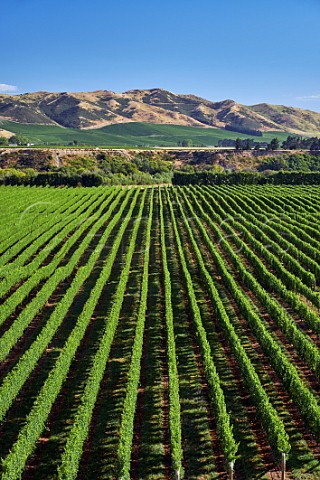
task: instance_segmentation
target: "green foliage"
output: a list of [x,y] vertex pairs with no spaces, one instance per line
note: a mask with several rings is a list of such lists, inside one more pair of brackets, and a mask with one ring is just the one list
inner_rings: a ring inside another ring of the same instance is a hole
[[173,314],[171,276],[168,266],[167,257],[167,250],[165,234],[162,193],[159,188],[160,231],[161,245],[161,250],[163,266],[164,292],[165,300],[165,314],[167,338],[167,357],[169,377],[169,424],[171,447],[172,462],[174,470],[180,472],[182,478],[183,475],[182,462],[183,457],[182,442],[181,421],[180,414],[179,381],[175,342],[174,318]]
[[[112,266],[117,252],[120,247],[123,234],[132,215],[133,209],[138,196],[136,191],[135,200],[131,202],[131,206],[125,219],[122,223],[114,242],[114,246],[109,257],[103,268],[90,296],[77,320],[77,322],[60,354],[55,366],[50,372],[37,398],[37,402],[33,406],[14,446],[2,464],[4,475],[7,480],[19,479],[25,466],[26,461],[36,446],[36,442],[39,436],[45,427],[45,423],[55,400],[67,375],[71,362],[89,323],[104,286],[111,273]],[[114,226],[120,219],[124,208],[127,202],[123,202],[122,207],[112,219],[101,237],[100,242],[103,246]],[[60,478],[71,478],[70,475],[74,475],[77,469],[74,460],[72,463],[69,470],[68,466],[69,456],[67,453],[65,459],[61,467]],[[75,448],[76,444],[72,446],[71,456],[77,458],[81,453],[80,448]],[[80,434],[84,431],[86,425],[82,422],[73,425],[81,427]],[[100,252],[99,247],[93,251],[93,255],[99,256]],[[110,330],[110,335],[114,334],[114,329]],[[130,191],[126,198],[128,200],[131,195]],[[91,392],[94,396],[95,391]]]
[[[233,238],[237,247],[248,259],[255,269],[255,277],[243,267],[239,257],[234,254],[227,243],[222,243],[235,266],[241,273],[242,280],[247,287],[253,290],[271,316],[293,344],[316,375],[320,375],[320,355],[316,348],[310,341],[298,328],[296,324],[288,314],[261,286],[272,286],[272,290],[276,292],[304,317],[306,321],[314,331],[320,332],[320,321],[316,314],[312,313],[301,300],[291,293],[291,289],[297,291],[306,296],[315,306],[320,307],[320,295],[309,288],[296,276],[286,270],[277,258],[264,244],[274,247],[278,244],[273,241],[272,234],[276,235],[281,243],[280,235],[268,226],[273,224],[265,218],[265,225],[270,237],[260,229],[260,237],[263,243],[259,242],[249,231],[256,232],[257,228],[257,215],[250,216],[250,222],[243,219],[241,223],[233,219],[229,222],[223,222],[223,218],[229,213],[236,219],[238,213],[222,200],[228,211],[224,212],[218,205],[223,217],[211,206],[216,204],[216,200],[208,193],[208,199],[199,190],[193,189],[205,206],[211,217],[210,224],[218,236],[218,232],[212,220],[213,218],[217,224],[223,225],[227,235]],[[288,244],[287,251],[278,250],[283,262],[289,264],[293,273],[298,268],[297,272],[310,287],[314,287],[315,277],[311,272],[306,275],[299,263],[294,261],[294,256],[290,254],[294,248]],[[277,276],[271,273],[255,253],[248,247],[246,242],[253,246],[254,250],[259,252],[266,262],[277,272]],[[240,229],[246,241],[245,243],[237,234],[235,228]],[[201,208],[193,193],[191,195],[199,209]],[[289,286],[290,290],[285,287],[282,280]],[[297,241],[301,244],[301,239],[297,237]],[[310,269],[313,262],[309,260]],[[294,251],[295,255],[299,252]]]
[[[80,130],[72,129],[51,125],[39,125],[21,124],[5,121],[1,123],[1,127],[16,134],[20,134],[27,137],[29,141],[37,145],[67,145],[71,143],[74,145],[75,140],[81,145],[107,146],[122,147],[128,146],[135,147],[147,147],[164,146],[175,147],[184,140],[188,139],[192,140],[192,145],[209,146],[218,145],[219,140],[227,138],[234,139],[239,136],[243,140],[249,135],[228,131],[224,129],[191,127],[175,125],[165,125],[131,122],[127,124],[120,124],[112,125],[97,129],[89,130]],[[261,141],[269,142],[273,137],[277,136],[281,142],[286,139],[289,134],[281,132],[267,132],[261,137]]]
[[320,184],[320,172],[308,173],[300,172],[291,172],[281,171],[267,176],[256,172],[235,172],[220,174],[213,171],[204,171],[189,173],[176,171],[173,176],[172,183],[175,185],[221,185],[225,184],[230,185],[259,185],[270,184],[279,185],[283,184],[294,185],[307,185]]
[[226,125],[225,128],[226,130],[233,131],[235,132],[253,136],[257,136],[261,137],[263,136],[263,132],[259,130],[250,128],[247,128],[244,126],[237,125],[239,126],[234,125],[228,126],[230,125]]
[[[130,272],[132,258],[135,250],[135,245],[143,211],[146,194],[146,189],[141,200],[137,221],[135,222],[127,254],[124,261],[124,266],[118,284],[106,325],[97,351],[96,352],[83,395],[74,420],[62,457],[62,464],[58,467],[59,477],[62,480],[72,480],[76,479],[81,458],[82,449],[88,433],[93,411],[109,355],[111,346],[119,320],[122,305]],[[137,190],[125,221],[122,225],[120,231],[122,235],[132,215],[133,209],[138,197],[139,190]],[[125,441],[124,450],[120,450],[121,460],[126,453],[125,462],[123,466],[126,470],[127,464],[131,462],[127,457],[130,453],[130,446],[126,444],[127,440],[130,444],[130,438],[123,438]],[[104,284],[104,280],[101,275],[94,288],[94,293],[92,296],[96,303],[99,297],[97,293],[101,294]],[[132,402],[132,395],[128,394],[126,406],[130,412],[135,402]],[[127,434],[131,429],[131,422],[123,424]],[[140,352],[134,352],[133,355],[139,355]],[[134,375],[138,373],[135,367]],[[108,279],[110,275],[111,270],[109,269]]]
[[[149,280],[148,276],[149,268],[151,233],[153,214],[153,191],[152,189],[149,214],[147,225],[147,229],[145,233],[145,246],[143,275],[138,316],[133,347],[125,399],[123,411],[121,418],[121,423],[119,437],[119,445],[117,454],[118,460],[118,477],[125,479],[130,478],[131,454],[133,437],[134,419],[136,408],[140,376],[145,322],[147,311],[148,292]],[[134,234],[132,240],[136,240]],[[142,209],[139,211],[142,213]]]
[[188,148],[192,147],[193,144],[192,139],[185,139],[187,140],[182,140],[181,142],[181,146],[184,147],[188,147]]
[[[200,265],[202,273],[206,279],[206,283],[209,287],[209,291],[216,306],[216,310],[219,319],[228,339],[231,348],[236,358],[240,369],[244,377],[252,398],[258,409],[264,427],[271,444],[277,453],[285,452],[289,452],[291,448],[289,442],[289,438],[284,428],[284,426],[280,418],[277,414],[264,390],[254,369],[227,315],[217,291],[199,253],[197,256]],[[228,286],[230,280],[230,290],[236,299],[241,296],[241,292],[236,283],[225,267],[224,263],[203,225],[199,220],[188,199],[184,196],[187,204],[199,227],[205,242],[217,264],[219,273],[223,274],[223,278],[228,280]],[[249,310],[243,308],[250,305],[244,297],[241,301],[242,309],[246,310],[246,316]],[[209,221],[210,217],[202,209],[198,203],[201,214]],[[189,229],[189,234],[191,238],[192,233]],[[196,248],[196,242],[193,247]]]
[[[215,366],[213,362],[211,348],[202,322],[201,313],[196,298],[193,286],[192,278],[189,272],[182,244],[174,211],[168,190],[167,191],[167,197],[180,260],[185,286],[189,301],[191,313],[193,319],[199,340],[202,354],[202,359],[208,384],[213,407],[216,413],[217,429],[224,454],[227,461],[234,461],[236,457],[238,446],[234,438],[231,423],[231,418],[227,411],[223,391],[220,383],[220,379]],[[179,201],[175,195],[176,201],[180,207],[180,215],[183,217],[191,239],[197,258],[200,258],[200,253],[197,245],[192,236],[190,226]],[[204,266],[201,262],[201,268],[204,273]],[[210,280],[208,276],[206,283]]]
[[258,171],[272,170],[277,171],[283,170],[288,171],[315,172],[320,171],[320,156],[309,153],[299,153],[295,154],[284,154],[266,158],[261,165],[258,166]]
[[97,166],[97,162],[94,156],[89,156],[75,155],[77,156],[72,156],[68,157],[68,166],[63,168],[70,170],[75,170],[82,169],[91,170],[96,168]]
[[299,149],[320,150],[320,138],[316,137],[309,137],[305,138],[298,136],[291,136],[289,135],[286,140],[283,141],[282,146],[283,149],[294,150]]
[[9,144],[14,144],[20,146],[25,146],[29,144],[29,140],[26,136],[19,134],[17,134],[9,138]]
[[279,142],[278,138],[273,138],[269,144],[268,143],[267,150],[278,150],[280,146],[280,142]]
[[21,170],[11,169],[0,169],[0,184],[9,185],[23,185],[46,186],[66,186],[75,187],[80,186],[89,187],[98,186],[103,184],[103,178],[101,175],[94,173],[68,174],[60,172],[56,172],[40,173],[36,172],[32,169]]
[[235,141],[235,149],[238,151],[243,149],[242,144],[242,142],[240,138],[238,136]]
[[[290,452],[289,469],[297,462],[306,469],[316,463],[305,440],[312,434],[317,441],[320,437],[320,411],[317,394],[313,387],[320,376],[320,354],[316,344],[320,329],[320,293],[317,283],[320,278],[320,260],[318,218],[319,186],[258,186],[251,184],[234,187],[228,185],[129,189],[101,187],[90,189],[55,188],[28,186],[0,186],[0,193],[7,206],[2,216],[0,251],[0,327],[0,361],[4,363],[14,356],[15,361],[3,376],[0,388],[0,418],[6,428],[18,421],[12,443],[6,445],[2,465],[2,480],[17,480],[23,476],[62,391],[68,399],[63,425],[69,425],[50,440],[61,448],[51,457],[52,448],[47,451],[46,470],[34,473],[64,480],[76,480],[92,423],[99,393],[119,392],[116,405],[110,402],[115,428],[114,449],[110,452],[115,470],[108,469],[108,475],[126,480],[130,475],[137,401],[143,360],[147,360],[148,369],[142,387],[158,405],[150,416],[150,402],[143,402],[143,415],[160,438],[153,462],[166,458],[162,409],[168,414],[167,441],[172,469],[190,477],[192,457],[199,454],[201,462],[208,462],[207,474],[213,477],[217,472],[202,447],[202,436],[208,436],[211,450],[208,410],[213,416],[214,441],[226,461],[239,461],[239,473],[259,446],[247,444],[260,435],[249,435],[246,429],[263,430],[277,462],[282,452]],[[99,327],[83,363],[85,373],[70,392],[67,378],[84,350],[89,326],[98,321]],[[124,296],[131,295],[133,284],[140,293],[137,308],[128,323],[120,324],[127,310],[123,308]],[[57,339],[54,358],[39,385],[33,379]],[[124,344],[127,351],[125,358],[129,364],[122,370],[106,371]],[[158,305],[159,324],[155,335],[151,316],[146,330],[147,306]],[[99,302],[112,281],[107,310],[98,317]],[[45,320],[23,348],[17,352],[44,311]],[[196,453],[188,444],[191,434],[201,441]],[[256,425],[244,419],[247,409],[254,409]],[[204,411],[192,424],[198,431],[193,430],[188,423],[197,408]],[[115,381],[101,391],[102,379],[112,377],[115,372]],[[36,171],[17,171],[17,177],[36,177]],[[84,290],[88,293],[76,311],[72,307]],[[144,441],[148,442],[149,429],[138,445],[143,459]],[[52,306],[51,301],[62,284],[65,289]],[[26,385],[29,392],[36,388],[31,402],[24,397]],[[29,405],[21,423],[21,405],[26,400]],[[156,370],[149,365],[150,351],[158,365]],[[0,171],[2,178],[15,174],[15,170]],[[63,343],[59,334],[66,326],[67,321],[69,325]],[[123,335],[123,343],[116,345],[116,331]],[[113,277],[114,267],[118,270],[116,284]],[[183,335],[188,335],[188,342],[180,342]],[[151,258],[156,258],[155,268],[151,268]],[[277,378],[275,389],[269,380]],[[111,356],[112,345],[119,349]],[[108,244],[107,254],[100,255]],[[264,474],[262,465],[259,478]]]
[[[320,412],[316,398],[304,384],[297,371],[288,358],[284,355],[283,350],[278,343],[273,337],[268,328],[261,320],[251,303],[228,270],[223,259],[212,242],[203,226],[201,228],[204,239],[213,256],[219,272],[222,276],[229,291],[238,305],[240,310],[246,319],[255,335],[278,375],[298,405],[303,415],[308,421],[310,427],[316,435],[320,435]],[[269,306],[272,304],[272,299],[265,295],[263,291],[257,292],[257,285],[253,276],[248,276],[247,267],[241,261],[239,257],[229,245],[225,237],[223,237],[209,215],[204,211],[198,202],[196,202],[197,206],[201,212],[202,216],[212,227],[217,235],[221,238],[221,244],[227,248],[230,255],[237,264],[237,268],[242,278],[246,277],[250,282],[250,287],[254,293],[264,295],[263,305],[268,297]],[[276,445],[279,452],[286,446],[285,452],[290,450],[290,446],[287,435],[281,432],[279,421],[276,422],[276,429],[272,430],[274,427],[271,422],[267,417],[268,411],[264,409],[260,412],[266,423],[265,427],[268,434],[270,432],[271,437],[275,442],[278,434],[281,447]],[[308,349],[308,343],[313,351],[314,357],[309,357],[311,362],[315,362],[314,367],[319,373],[319,355],[316,349],[312,349],[312,345],[305,337],[305,344],[303,348]],[[293,322],[288,320],[289,324],[286,325],[287,332],[292,328],[291,334],[292,338],[296,336],[297,343],[301,344],[304,338],[303,334],[298,340],[297,330]],[[286,321],[284,312],[281,312],[276,303],[273,303],[273,315],[279,316],[279,323],[285,326]],[[263,402],[264,408],[267,405]],[[307,354],[310,355],[311,351]]]

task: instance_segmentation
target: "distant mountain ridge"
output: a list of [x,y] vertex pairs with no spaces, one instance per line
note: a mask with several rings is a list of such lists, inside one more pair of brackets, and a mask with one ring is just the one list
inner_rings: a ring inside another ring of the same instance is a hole
[[142,122],[156,124],[170,124],[188,126],[224,128],[226,126],[234,128],[240,128],[263,131],[282,131],[305,135],[320,135],[320,113],[286,106],[263,104],[251,106],[244,106],[232,100],[214,102],[192,95],[181,95],[157,88],[149,90],[132,90],[122,93],[117,93],[106,90],[92,92],[74,93],[64,92],[60,93],[40,92],[22,94],[13,96],[0,94],[0,128],[2,119],[25,124],[59,125],[67,128],[84,129],[94,129],[113,124],[133,122]]

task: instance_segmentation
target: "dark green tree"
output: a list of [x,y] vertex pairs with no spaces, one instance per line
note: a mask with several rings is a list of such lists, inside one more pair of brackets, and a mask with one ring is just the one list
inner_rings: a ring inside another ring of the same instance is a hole
[[278,150],[280,145],[280,143],[278,139],[279,138],[273,138],[269,144],[268,145],[268,150]]
[[282,147],[283,149],[290,150],[294,150],[299,148],[299,137],[295,136],[290,136],[290,134],[284,142],[283,140]]
[[8,146],[8,139],[5,137],[0,137],[0,146]]
[[245,139],[242,143],[243,143],[243,149],[246,150],[251,150],[253,146],[253,142],[252,140],[248,138],[249,139]]
[[237,151],[242,150],[242,142],[240,138],[237,138],[235,142],[235,148]]
[[9,143],[11,144],[15,144],[21,146],[26,145],[29,143],[29,139],[26,136],[18,134],[11,137],[10,136]]

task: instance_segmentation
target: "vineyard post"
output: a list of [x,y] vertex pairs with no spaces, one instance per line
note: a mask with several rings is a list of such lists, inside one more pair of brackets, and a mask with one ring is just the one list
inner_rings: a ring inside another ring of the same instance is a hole
[[180,470],[176,470],[175,473],[175,480],[180,480]]
[[282,457],[281,474],[281,480],[285,480],[286,474],[286,454],[284,453],[282,453]]
[[229,480],[234,480],[234,461],[230,461],[232,462],[229,462]]

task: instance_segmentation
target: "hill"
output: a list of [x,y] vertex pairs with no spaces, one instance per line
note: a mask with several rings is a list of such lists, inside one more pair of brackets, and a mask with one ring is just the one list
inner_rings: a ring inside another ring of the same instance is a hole
[[52,125],[75,129],[95,129],[115,124],[132,123],[165,124],[195,127],[238,128],[257,130],[264,132],[270,131],[289,132],[303,135],[308,134],[320,134],[320,113],[289,107],[264,104],[249,106],[242,105],[232,100],[214,102],[192,95],[179,95],[160,89],[133,90],[122,93],[117,93],[105,90],[92,92],[74,93],[64,92],[60,93],[40,92],[17,95],[0,95],[0,121],[11,121],[24,124],[39,125]]

